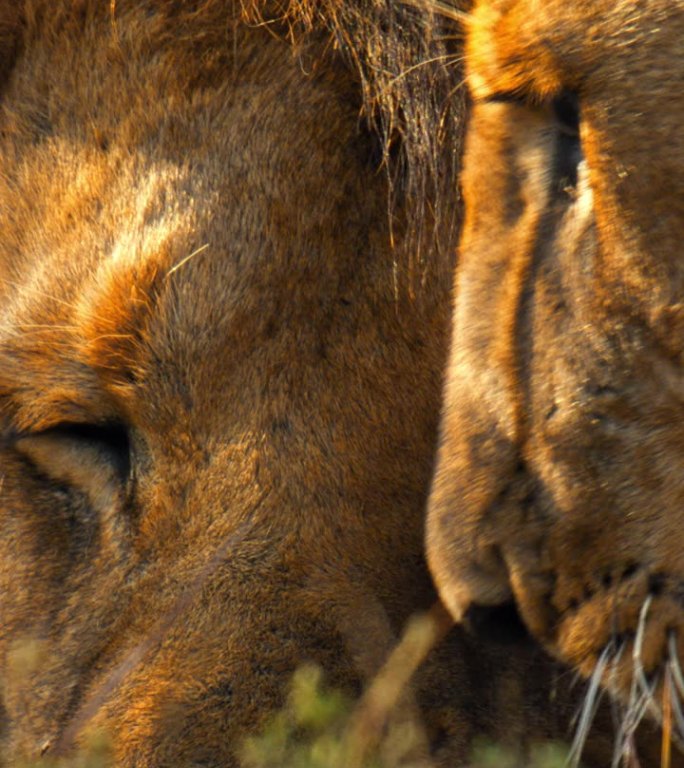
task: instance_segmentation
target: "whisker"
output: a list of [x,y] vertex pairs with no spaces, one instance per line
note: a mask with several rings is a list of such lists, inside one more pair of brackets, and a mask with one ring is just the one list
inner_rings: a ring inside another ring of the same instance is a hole
[[622,758],[624,765],[632,767],[639,765],[635,742],[635,734],[638,727],[645,715],[648,707],[648,695],[642,694],[640,698],[633,701],[627,709],[618,737],[618,748],[617,753],[614,757],[614,766],[618,766]]
[[614,647],[610,642],[600,655],[590,679],[589,684],[579,719],[577,730],[565,762],[565,766],[572,766],[576,768],[579,764],[585,744],[601,698],[600,684]]
[[[607,683],[608,690],[612,692],[617,692],[616,674],[617,674],[619,663],[627,647],[626,642],[623,641],[617,649],[611,663],[611,668]],[[610,642],[614,644],[614,640]]]
[[650,596],[642,607],[632,655],[635,666],[641,669],[641,680],[636,670],[632,677],[627,707],[617,734],[612,764],[612,768],[616,768],[622,763],[630,768],[638,768],[639,762],[635,742],[635,734],[648,709],[653,706],[653,692],[657,685],[657,680],[650,686],[646,678],[641,661],[641,654],[646,620],[651,601]]
[[443,66],[452,66],[463,61],[464,58],[455,54],[449,53],[423,60],[407,68],[388,82],[385,87],[386,90],[391,87],[414,71],[430,64],[442,61],[446,62]]
[[674,681],[681,696],[684,696],[684,679],[678,657],[675,634],[670,631],[668,639],[668,645],[670,660]]
[[671,674],[668,664],[665,670],[662,695],[662,728],[661,751],[661,768],[670,768],[671,764],[672,724],[672,689]]
[[209,243],[205,243],[183,258],[171,268],[170,268],[166,274],[166,278],[168,278],[172,275],[189,261],[206,250],[209,246]]
[[[675,686],[671,691],[671,695],[672,713],[681,739],[684,739],[684,716],[679,699],[679,694]],[[672,662],[668,662],[668,669],[674,680],[674,671]]]
[[[620,741],[618,736],[621,732],[621,725],[624,718],[622,712],[622,706],[618,697],[614,695],[610,695],[611,713],[611,718],[615,735],[611,768],[618,768],[621,756],[620,751]],[[611,664],[609,676],[607,684],[610,692],[614,694],[617,690],[617,684],[616,680],[618,667],[621,656],[625,648],[624,641],[620,646],[616,655]]]
[[644,671],[642,660],[642,654],[643,644],[648,613],[652,602],[652,596],[649,595],[644,602],[640,612],[638,625],[634,643],[632,658],[634,666],[634,678],[638,687],[647,698],[647,707],[655,717],[659,720],[661,714],[660,709],[653,696],[655,688],[655,683],[650,686]]
[[616,742],[613,759],[613,764],[612,768],[617,768],[622,760],[626,766],[631,762],[635,751],[633,736],[635,728],[633,725],[638,707],[638,688],[636,680],[634,676],[632,676],[627,706],[623,716],[616,737]]
[[103,334],[89,339],[90,343],[94,344],[101,341],[112,340],[128,340],[132,341],[135,340],[135,336],[131,334],[124,334],[110,333],[108,334]]
[[405,5],[409,5],[424,11],[428,11],[462,24],[468,24],[470,21],[470,15],[451,6],[442,0],[400,0]]
[[651,702],[653,698],[654,685],[650,690],[643,693],[639,705],[635,714],[635,730],[644,718],[651,706]]
[[[623,723],[627,715],[622,715],[620,703],[616,702],[612,705],[612,710],[614,719],[615,735],[611,768],[619,768],[622,759],[625,754],[625,732],[623,727]],[[620,716],[616,719],[616,714]]]
[[[443,110],[441,120],[449,107],[451,99],[455,93],[464,88],[467,83],[467,79],[463,78],[449,91],[445,100],[445,106]],[[451,62],[445,66],[447,66],[456,62]]]

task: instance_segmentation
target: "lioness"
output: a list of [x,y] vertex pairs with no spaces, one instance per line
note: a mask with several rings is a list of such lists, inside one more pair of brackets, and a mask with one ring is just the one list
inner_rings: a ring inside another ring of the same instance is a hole
[[428,519],[428,558],[442,596],[456,618],[480,605],[499,606],[513,599],[530,631],[558,656],[617,693],[636,720],[646,709],[663,718],[681,742],[684,735],[682,715],[684,631],[684,263],[680,253],[684,236],[684,140],[679,107],[684,86],[684,5],[673,0],[568,2],[564,0],[480,0],[469,20],[466,51],[469,84],[474,98],[463,180],[467,214],[457,273],[453,334],[439,455]]
[[[408,616],[435,600],[423,555],[423,510],[431,470],[450,311],[450,271],[460,213],[457,184],[463,105],[455,34],[417,9],[362,2],[242,6],[223,0],[0,0],[0,748],[2,761],[70,755],[90,728],[107,731],[117,766],[235,766],[244,737],[281,705],[288,680],[300,662],[316,661],[332,683],[355,694],[378,668]],[[418,683],[418,699],[434,758],[444,766],[468,759],[473,733],[515,742],[568,733],[568,701],[549,661],[535,648],[513,651],[455,632]]]

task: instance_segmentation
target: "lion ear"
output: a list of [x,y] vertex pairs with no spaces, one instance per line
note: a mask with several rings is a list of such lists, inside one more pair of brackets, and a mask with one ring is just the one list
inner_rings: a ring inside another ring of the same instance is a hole
[[2,88],[12,68],[20,46],[24,16],[24,0],[0,0],[0,88]]

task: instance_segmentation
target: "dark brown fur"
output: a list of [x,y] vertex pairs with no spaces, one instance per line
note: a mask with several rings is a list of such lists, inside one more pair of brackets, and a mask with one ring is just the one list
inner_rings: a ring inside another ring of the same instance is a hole
[[[429,559],[442,596],[458,618],[474,604],[496,605],[514,598],[531,632],[559,657],[591,675],[606,648],[611,661],[602,681],[626,697],[632,683],[654,685],[657,702],[684,643],[684,536],[684,263],[680,255],[684,233],[684,142],[677,94],[684,88],[684,13],[679,3],[591,0],[586,2],[482,0],[471,17],[466,53],[468,77],[475,100],[463,178],[467,215],[456,280],[456,310],[439,460],[427,524]],[[554,100],[572,94],[578,98],[581,120],[578,141],[554,109]]]

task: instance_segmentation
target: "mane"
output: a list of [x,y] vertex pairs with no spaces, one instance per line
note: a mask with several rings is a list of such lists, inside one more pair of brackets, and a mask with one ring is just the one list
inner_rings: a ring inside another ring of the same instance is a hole
[[436,274],[451,271],[461,218],[459,177],[466,104],[461,50],[462,36],[459,18],[470,6],[469,0],[452,0],[453,5],[424,0],[242,0],[242,17],[249,23],[258,23],[282,30],[295,45],[313,34],[327,34],[332,44],[358,76],[363,100],[363,116],[378,139],[383,166],[388,178],[388,214],[394,222],[403,211],[403,226],[398,227],[393,238],[398,260],[408,268],[401,271],[411,291]]

